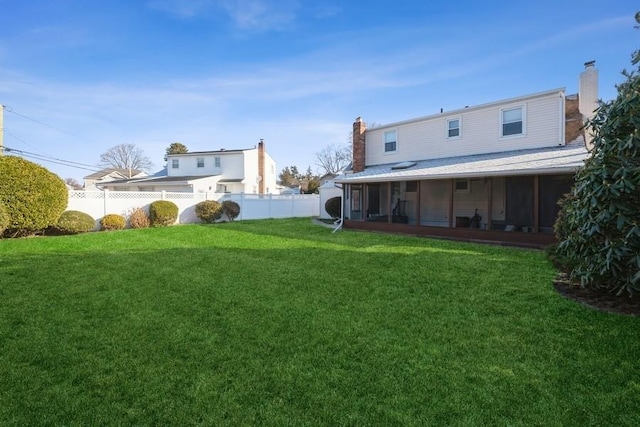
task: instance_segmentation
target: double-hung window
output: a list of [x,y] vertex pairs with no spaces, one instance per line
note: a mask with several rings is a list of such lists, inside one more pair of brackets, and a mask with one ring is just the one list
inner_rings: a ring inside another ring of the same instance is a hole
[[447,138],[455,138],[460,137],[460,120],[461,119],[457,118],[455,119],[451,119],[447,120]]
[[215,157],[214,159],[214,163],[215,167],[220,167],[221,165],[221,158],[219,157]]
[[503,137],[508,136],[520,135],[524,134],[524,119],[523,121],[524,116],[523,107],[516,107],[518,108],[503,109],[501,113],[502,135]]
[[172,169],[178,169],[179,167],[179,159],[172,159]]
[[197,168],[204,168],[204,158],[202,157],[198,157],[196,160],[197,164]]
[[397,150],[397,134],[396,130],[392,130],[394,131],[389,131],[384,133],[384,151],[385,153],[396,152]]

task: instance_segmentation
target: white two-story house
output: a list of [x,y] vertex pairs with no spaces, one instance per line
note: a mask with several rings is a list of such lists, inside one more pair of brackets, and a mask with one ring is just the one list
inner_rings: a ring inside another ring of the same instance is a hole
[[223,149],[212,151],[191,152],[184,154],[171,154],[167,156],[167,162],[166,173],[143,178],[112,181],[100,186],[104,189],[120,191],[163,191],[204,193],[209,192],[263,194],[276,193],[276,163],[266,151],[264,141],[260,141],[255,147],[247,149]]
[[557,201],[570,190],[574,175],[588,156],[582,124],[597,106],[597,71],[590,61],[580,76],[580,91],[578,95],[567,96],[562,88],[436,114],[367,129],[360,117],[353,123],[353,162],[351,171],[335,180],[343,186],[343,227],[348,228],[404,232],[444,237],[504,242],[539,246],[554,242],[553,226],[558,210]]

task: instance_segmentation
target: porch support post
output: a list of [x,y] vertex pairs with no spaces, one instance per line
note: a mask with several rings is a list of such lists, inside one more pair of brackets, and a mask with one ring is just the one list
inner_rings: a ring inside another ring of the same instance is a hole
[[486,224],[487,224],[486,228],[487,230],[491,230],[492,219],[493,191],[493,177],[489,177],[487,187],[488,185],[487,192],[488,196],[487,205]]
[[362,202],[361,211],[362,215],[361,216],[361,221],[367,221],[368,219],[369,204],[368,197],[368,186],[370,186],[366,183],[362,185],[361,204]]
[[420,195],[421,191],[421,182],[422,181],[418,180],[416,186],[416,207],[415,211],[416,217],[416,225],[419,226],[420,224],[420,211],[421,199]]
[[453,228],[454,222],[453,223],[454,219],[453,217],[454,213],[454,187],[455,181],[454,179],[450,179],[449,184],[449,206],[448,210],[449,228]]
[[393,207],[392,183],[389,181],[387,184],[388,188],[387,189],[387,205],[388,213],[387,217],[388,223],[392,223]]
[[533,223],[534,221],[533,228],[534,228],[533,232],[538,234],[539,230],[539,200],[540,196],[539,191],[539,175],[534,175],[533,180]]

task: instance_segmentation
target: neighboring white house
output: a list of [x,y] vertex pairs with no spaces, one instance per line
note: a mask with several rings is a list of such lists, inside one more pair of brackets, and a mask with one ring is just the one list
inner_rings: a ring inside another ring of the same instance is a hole
[[83,177],[84,185],[84,190],[90,191],[94,191],[98,189],[98,187],[107,182],[132,178],[138,178],[148,176],[144,171],[133,169],[107,168]]
[[[571,188],[574,174],[588,156],[582,126],[585,117],[591,115],[597,98],[597,71],[589,61],[580,77],[580,95],[566,96],[564,88],[547,91],[431,115],[367,129],[360,117],[353,125],[353,161],[352,170],[334,180],[345,188],[343,208],[346,228],[389,230],[464,238],[540,242],[553,240],[552,228],[558,211],[557,201]],[[510,237],[492,235],[491,230],[510,233]],[[547,234],[545,240],[533,234]]]
[[167,163],[166,174],[140,178],[119,180],[106,183],[100,186],[104,189],[124,191],[164,191],[202,193],[211,192],[224,193],[277,194],[276,177],[276,162],[266,153],[264,143],[261,139],[257,146],[247,149],[222,149],[214,151],[191,152],[184,154],[171,154],[167,156]]

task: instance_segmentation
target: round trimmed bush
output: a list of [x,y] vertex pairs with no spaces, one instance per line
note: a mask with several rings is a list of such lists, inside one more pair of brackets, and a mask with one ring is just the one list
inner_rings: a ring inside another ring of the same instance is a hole
[[196,216],[203,221],[210,223],[212,223],[221,218],[223,213],[222,206],[218,201],[212,200],[206,200],[196,204],[195,209]]
[[328,199],[325,203],[325,211],[333,218],[340,218],[341,216],[341,197],[335,197]]
[[8,227],[10,222],[10,219],[6,210],[3,204],[0,204],[0,238],[4,232]]
[[102,231],[121,230],[125,228],[126,224],[126,220],[124,216],[117,214],[106,214],[100,221],[100,228]]
[[143,208],[135,208],[131,213],[129,217],[129,223],[131,228],[137,229],[142,228],[146,228],[150,227],[151,222],[149,216]]
[[232,200],[226,200],[222,202],[222,210],[224,214],[228,217],[229,221],[232,221],[239,216],[240,210],[240,205],[236,202]]
[[45,229],[50,226],[55,225],[60,216],[67,206],[68,198],[68,191],[63,180],[48,170],[34,163],[16,156],[0,156],[0,199],[3,203],[9,218],[9,224],[7,228],[15,235],[28,235]]
[[163,200],[153,201],[150,205],[149,215],[152,226],[165,226],[174,224],[177,220],[179,209],[177,205],[170,201]]
[[62,213],[55,227],[61,232],[65,234],[77,234],[92,231],[95,227],[95,220],[89,215],[83,212],[71,210]]

